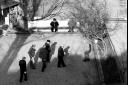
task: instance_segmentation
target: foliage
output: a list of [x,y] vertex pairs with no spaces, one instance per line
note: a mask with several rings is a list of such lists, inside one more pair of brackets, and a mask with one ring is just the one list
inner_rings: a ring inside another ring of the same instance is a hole
[[76,0],[75,2],[71,1],[73,2],[69,1],[67,2],[73,10],[74,11],[71,11],[72,16],[75,17],[80,24],[80,31],[87,35],[88,34],[92,36],[93,37],[97,37],[102,38],[102,35],[106,29],[105,23],[106,24],[107,22],[109,17],[108,16],[107,10],[106,9],[106,5],[105,1],[97,0]]

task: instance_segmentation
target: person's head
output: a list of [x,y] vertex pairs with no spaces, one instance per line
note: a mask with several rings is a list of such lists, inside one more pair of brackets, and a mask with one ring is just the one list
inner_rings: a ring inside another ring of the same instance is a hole
[[34,44],[32,46],[34,49],[36,45]]
[[22,57],[22,60],[26,60],[26,57]]
[[64,48],[63,44],[62,46],[61,44],[60,48]]
[[52,41],[48,40],[46,41],[50,43]]
[[46,42],[47,44],[51,44],[49,43],[52,41],[48,40]]
[[56,18],[53,18],[53,21],[56,21]]

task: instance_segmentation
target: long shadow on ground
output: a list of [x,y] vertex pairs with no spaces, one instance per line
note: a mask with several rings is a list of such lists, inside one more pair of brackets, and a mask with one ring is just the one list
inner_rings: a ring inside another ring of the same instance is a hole
[[[63,68],[57,68],[57,63],[58,59],[56,58],[53,59],[47,66],[47,67],[44,72],[41,72],[42,62],[37,62],[36,67],[36,69],[30,69],[30,65],[28,63],[27,67],[28,71],[27,69],[28,75],[28,80],[27,82],[23,82],[22,85],[42,85],[40,84],[49,85],[100,85],[96,82],[98,82],[97,77],[97,76],[94,65],[93,66],[93,61],[91,60],[87,62],[83,62],[82,59],[81,55],[73,54],[75,55],[71,55],[65,56],[64,60],[67,66]],[[17,72],[13,72],[15,73],[8,74],[4,72],[6,77],[7,81],[5,80],[0,83],[2,85],[20,85],[19,80],[18,82],[19,78],[19,71]],[[3,70],[7,70],[7,66],[6,69]],[[7,82],[4,82],[5,81]]]
[[[44,72],[41,72],[42,62],[37,62],[36,67],[36,69],[35,70],[29,69],[29,81],[28,81],[30,85],[38,85],[42,84],[47,85],[99,85],[98,82],[97,76],[94,65],[93,66],[93,61],[91,60],[87,62],[83,62],[82,59],[81,55],[78,55],[77,54],[73,55],[65,56],[64,60],[66,64],[66,67],[62,68],[57,68],[57,64],[58,60],[59,59],[55,58],[47,65],[47,67]],[[28,66],[29,68],[29,65]]]
[[10,66],[14,60],[16,58],[17,54],[22,46],[21,44],[23,44],[30,35],[29,33],[27,34],[16,34],[16,38],[10,47],[7,53],[2,61],[1,60],[0,67],[0,76],[3,76],[1,75],[5,76],[6,75],[8,70]]
[[[120,84],[124,83],[124,85],[126,85],[127,81],[127,60],[123,60],[126,59],[127,55],[127,52],[125,52],[120,55],[122,56],[118,56],[108,55],[106,59],[102,59],[98,60],[99,59],[94,59],[95,65],[98,69],[100,64],[102,68],[103,75],[100,75],[101,71],[100,72],[97,68],[97,70],[99,74],[99,76],[102,76],[103,80],[104,81],[100,83],[105,83],[107,85],[119,84],[122,85]],[[121,59],[120,60],[120,61],[117,60]]]

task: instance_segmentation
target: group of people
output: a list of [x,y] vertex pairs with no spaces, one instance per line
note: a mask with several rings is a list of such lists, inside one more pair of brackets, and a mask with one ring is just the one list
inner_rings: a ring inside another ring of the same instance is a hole
[[[42,59],[42,66],[41,71],[44,72],[46,68],[48,63],[50,63],[51,55],[50,54],[52,50],[51,49],[50,41],[51,42],[50,40],[47,40],[45,44],[37,51],[37,53],[36,52],[35,45],[32,45],[29,50],[28,53],[28,54],[30,58],[30,68],[32,69],[36,69],[36,67],[35,63],[34,58],[36,54],[38,55],[38,57]],[[22,60],[19,61],[20,71],[20,82],[22,82],[24,76],[24,80],[27,81],[27,74],[26,59],[25,61],[26,57],[23,57]],[[58,49],[58,62],[57,66],[58,68],[62,67],[66,67],[66,65],[64,61],[64,57],[65,55],[63,46],[60,46]]]

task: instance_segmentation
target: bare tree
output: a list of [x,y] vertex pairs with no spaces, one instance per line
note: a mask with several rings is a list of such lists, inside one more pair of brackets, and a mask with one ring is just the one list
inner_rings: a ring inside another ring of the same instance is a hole
[[35,16],[40,16],[40,18],[39,19],[35,19],[36,20],[49,19],[58,15],[61,13],[61,10],[64,4],[65,0],[28,0],[30,1],[32,5],[29,6],[30,9],[31,7],[31,13],[32,11],[31,16],[31,20],[35,20],[34,19]]
[[[84,36],[85,37],[91,41],[93,41],[95,39],[101,40],[104,45],[106,45],[106,43],[105,43],[103,38],[105,38],[103,37],[107,34],[107,30],[106,23],[108,22],[109,16],[108,12],[106,8],[106,1],[104,0],[75,0],[74,2],[71,0],[66,2],[68,3],[66,4],[70,5],[70,6],[72,9],[73,10],[69,12],[73,15],[72,16],[76,18],[76,19],[80,24],[79,30]],[[106,51],[105,49],[102,51]]]
[[[100,2],[101,0],[100,1],[96,0],[76,0],[76,3],[72,2],[71,4],[70,2],[70,6],[75,10],[71,11],[71,14],[77,19],[80,24],[80,30],[84,32],[87,32],[90,34],[90,32],[93,37],[95,36],[100,37],[101,37],[100,34],[103,33],[104,29],[105,31],[105,27],[103,27],[108,20],[109,16],[108,18],[108,14],[105,8],[106,4],[107,3]],[[88,33],[84,33],[86,34]]]
[[24,26],[23,25],[24,30],[28,30],[28,16],[27,18],[28,14],[28,9],[27,11],[28,1],[26,0],[20,0],[20,4],[21,2],[20,7],[22,8],[23,12],[22,21],[23,19],[23,24]]

